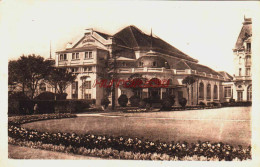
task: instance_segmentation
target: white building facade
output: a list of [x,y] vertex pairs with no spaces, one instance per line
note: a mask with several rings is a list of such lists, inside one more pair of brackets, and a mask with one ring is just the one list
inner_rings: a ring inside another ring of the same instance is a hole
[[[223,75],[206,66],[199,64],[197,60],[187,55],[161,39],[144,33],[135,26],[128,26],[115,34],[111,35],[99,32],[92,29],[88,29],[81,39],[73,44],[69,43],[66,49],[56,52],[56,67],[61,68],[66,68],[73,73],[77,74],[77,78],[74,83],[67,88],[66,93],[68,94],[67,99],[96,99],[96,105],[100,105],[103,98],[107,97],[111,99],[111,95],[107,93],[106,88],[99,85],[100,81],[107,77],[111,69],[107,68],[110,60],[115,60],[116,66],[113,72],[117,72],[117,80],[127,81],[134,76],[140,76],[137,78],[150,85],[155,83],[159,85],[155,87],[147,86],[141,86],[136,89],[132,89],[122,84],[116,87],[115,94],[117,106],[117,99],[122,94],[126,94],[128,98],[134,95],[142,98],[163,99],[163,97],[170,94],[175,96],[175,106],[179,105],[178,100],[185,97],[188,101],[187,105],[197,105],[202,102],[206,104],[214,102],[220,103],[225,101],[224,94],[225,91],[223,83],[227,81]],[[183,84],[182,80],[186,77],[191,75],[195,78],[195,82],[188,86]],[[168,82],[167,87],[163,86],[162,82]]]

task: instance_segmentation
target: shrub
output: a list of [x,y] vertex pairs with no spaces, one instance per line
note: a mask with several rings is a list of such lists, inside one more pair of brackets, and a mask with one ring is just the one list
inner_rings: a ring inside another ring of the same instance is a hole
[[101,101],[101,105],[103,105],[105,109],[107,108],[110,103],[109,99],[107,98],[103,98]]
[[187,99],[186,98],[182,98],[180,100],[179,98],[179,103],[184,109],[187,103]]
[[57,94],[56,97],[57,100],[66,100],[67,94],[68,93],[64,93],[62,94]]
[[139,104],[139,108],[146,108],[147,102],[146,102],[143,100],[141,100]]
[[29,100],[31,99],[22,92],[9,92],[8,99],[9,100],[14,100],[12,99],[19,100]]
[[130,100],[130,103],[132,107],[138,107],[139,106],[140,98],[138,96],[134,95],[132,96],[131,96],[129,100]]
[[41,93],[36,97],[33,99],[38,100],[55,100],[55,93],[49,92],[45,92]]
[[232,98],[228,101],[231,103],[235,103],[235,99]]
[[55,111],[55,101],[53,100],[34,100],[34,104],[37,104],[38,106],[39,113],[41,114],[54,113]]
[[205,106],[205,103],[201,101],[200,103],[199,101],[199,105],[204,106]]
[[172,95],[167,95],[169,96],[164,97],[162,101],[162,108],[160,109],[165,110],[171,110],[173,105],[174,105],[175,101],[174,98],[176,97]]
[[126,107],[127,103],[128,103],[128,99],[126,95],[124,94],[120,95],[120,97],[118,98],[118,102],[121,107]]

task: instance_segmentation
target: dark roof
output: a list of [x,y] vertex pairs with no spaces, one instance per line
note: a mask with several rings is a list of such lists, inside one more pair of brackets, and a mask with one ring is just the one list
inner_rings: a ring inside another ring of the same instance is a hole
[[111,35],[101,32],[95,30],[93,31],[97,33],[105,39],[109,39],[107,38],[112,37]]
[[189,60],[194,62],[198,62],[197,60],[192,58],[179,50],[161,39],[160,38],[151,36],[144,33],[141,30],[134,26],[128,26],[120,31],[113,35],[115,42],[116,43],[123,46],[131,48],[135,50],[152,50],[175,57],[177,57],[182,59]]
[[229,80],[229,81],[233,80],[233,77],[231,75],[224,71],[219,71],[219,75],[220,74],[223,76],[225,80]]
[[190,69],[190,67],[183,61],[179,61],[175,64],[172,64],[172,68],[177,70],[181,70]]
[[252,23],[251,18],[245,18],[245,20],[243,24],[243,26],[238,37],[235,47],[235,49],[240,50],[238,49],[242,49],[244,40],[245,40],[250,37],[252,36]]
[[221,76],[219,73],[208,67],[200,64],[194,63],[193,63],[186,61],[187,65],[193,70],[195,70],[199,72],[204,72],[208,74],[218,75]]

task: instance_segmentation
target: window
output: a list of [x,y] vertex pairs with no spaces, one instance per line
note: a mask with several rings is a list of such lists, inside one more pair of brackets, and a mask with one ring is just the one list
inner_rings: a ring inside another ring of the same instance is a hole
[[143,62],[139,62],[139,67],[143,67]]
[[92,51],[88,51],[90,52],[85,52],[85,59],[92,59],[93,58],[92,53]]
[[157,67],[157,62],[155,60],[153,63],[153,67]]
[[87,72],[92,72],[92,66],[88,67],[84,67],[84,71]]
[[246,50],[247,52],[251,52],[251,43],[247,43],[247,47]]
[[85,89],[91,89],[91,81],[85,81],[84,85]]
[[73,82],[72,85],[72,99],[78,99],[78,82],[76,81],[77,82]]
[[239,101],[243,101],[243,91],[237,91],[238,102]]
[[67,60],[67,54],[60,54],[60,60],[62,61],[63,60]]
[[72,60],[79,59],[79,53],[72,53]]
[[209,83],[207,86],[207,99],[210,100],[211,98],[211,85]]
[[251,68],[246,68],[246,76],[251,76]]
[[85,93],[84,95],[84,99],[91,99],[91,94],[89,93]]
[[240,77],[242,73],[242,69],[240,68],[239,68],[239,75]]
[[204,99],[204,84],[201,82],[199,86],[199,98]]
[[126,62],[122,62],[122,66],[125,67],[126,67]]
[[231,97],[231,87],[224,87],[224,97]]
[[92,52],[89,52],[89,58],[92,58]]
[[78,68],[72,68],[71,71],[74,72],[78,72]]
[[252,85],[250,85],[249,87],[248,85],[247,92],[247,101],[252,101]]
[[246,56],[246,63],[245,61],[246,65],[246,66],[250,66],[251,64],[251,56]]
[[217,85],[214,85],[214,99],[218,99],[218,89]]

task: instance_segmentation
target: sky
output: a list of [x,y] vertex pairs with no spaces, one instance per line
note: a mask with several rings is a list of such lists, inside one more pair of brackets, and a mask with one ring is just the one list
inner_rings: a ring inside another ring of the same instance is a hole
[[242,27],[244,16],[254,18],[255,12],[259,7],[259,2],[207,2],[195,1],[189,2],[171,1],[135,1],[131,2],[107,1],[56,1],[38,1],[4,1],[0,2],[0,22],[2,33],[5,40],[4,45],[7,52],[8,60],[13,60],[18,58],[22,55],[35,54],[40,55],[46,58],[50,57],[50,44],[52,56],[55,56],[55,52],[59,50],[63,50],[68,42],[73,42],[82,37],[86,28],[92,28],[112,35],[129,25],[134,25],[149,35],[152,29],[153,35],[159,37],[188,55],[198,60],[200,64],[206,65],[217,71],[226,71],[233,75],[233,54],[232,50]]

